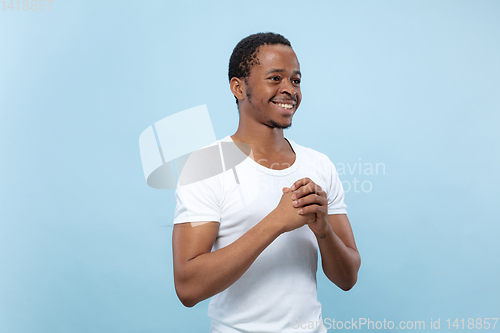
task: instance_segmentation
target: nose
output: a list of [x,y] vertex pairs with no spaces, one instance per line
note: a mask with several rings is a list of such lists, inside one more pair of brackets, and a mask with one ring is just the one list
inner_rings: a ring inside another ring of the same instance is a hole
[[282,84],[280,88],[280,93],[282,93],[287,94],[291,96],[295,99],[297,94],[297,89],[292,83],[289,79],[284,79],[286,80],[282,80]]

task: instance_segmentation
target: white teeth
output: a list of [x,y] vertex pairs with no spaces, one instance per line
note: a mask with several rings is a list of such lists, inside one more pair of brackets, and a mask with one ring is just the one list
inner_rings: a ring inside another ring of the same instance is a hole
[[293,105],[291,104],[278,103],[276,104],[286,109],[292,109]]

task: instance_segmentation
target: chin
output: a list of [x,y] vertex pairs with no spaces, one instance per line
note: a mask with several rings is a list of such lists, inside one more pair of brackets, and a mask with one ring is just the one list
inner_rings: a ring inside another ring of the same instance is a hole
[[270,127],[280,129],[287,129],[291,127],[292,123],[280,123],[273,121],[275,120],[270,120],[267,125]]

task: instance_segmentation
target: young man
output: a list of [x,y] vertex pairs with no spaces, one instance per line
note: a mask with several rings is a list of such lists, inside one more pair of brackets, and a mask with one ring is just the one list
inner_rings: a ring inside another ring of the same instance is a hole
[[[229,66],[230,88],[236,98],[240,116],[239,127],[235,134],[217,142],[223,159],[234,158],[224,153],[224,144],[250,148],[242,162],[232,168],[195,182],[186,182],[176,191],[177,205],[174,222],[173,239],[174,277],[177,294],[183,304],[190,307],[205,299],[213,296],[208,313],[212,320],[211,332],[327,332],[322,325],[321,306],[317,300],[316,277],[318,246],[321,256],[323,271],[329,279],[343,290],[349,290],[356,282],[360,259],[345,208],[344,193],[333,163],[324,155],[284,138],[283,129],[289,127],[301,101],[300,81],[301,75],[299,63],[289,41],[279,34],[261,33],[246,37],[234,49]],[[205,168],[211,168],[218,164],[209,158],[195,164]]]

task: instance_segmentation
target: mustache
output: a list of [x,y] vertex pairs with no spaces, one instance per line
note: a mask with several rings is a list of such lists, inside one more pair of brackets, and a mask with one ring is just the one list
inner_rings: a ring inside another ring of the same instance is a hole
[[279,102],[277,103],[284,102],[288,102],[292,101],[296,103],[297,103],[297,97],[295,96],[288,96],[288,98],[282,98],[278,99],[274,98],[269,101],[275,102]]

